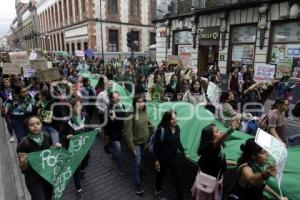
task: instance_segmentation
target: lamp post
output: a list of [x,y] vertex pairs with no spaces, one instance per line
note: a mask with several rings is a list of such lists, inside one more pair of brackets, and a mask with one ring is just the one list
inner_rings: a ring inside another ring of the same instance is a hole
[[102,57],[104,63],[104,52],[103,37],[103,29],[102,14],[102,0],[100,0],[100,24],[101,38],[101,45]]

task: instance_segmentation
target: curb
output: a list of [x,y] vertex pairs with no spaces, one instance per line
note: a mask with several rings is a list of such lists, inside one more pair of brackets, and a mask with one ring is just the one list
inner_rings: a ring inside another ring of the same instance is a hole
[[8,134],[9,136],[7,129],[6,124],[3,118],[1,118],[1,123],[3,127],[3,129],[5,133],[2,133],[5,135],[4,138],[7,142],[9,156],[11,172],[11,178],[14,184],[14,188],[16,192],[16,195],[17,199],[15,200],[31,200],[31,198],[27,189],[24,178],[22,174],[18,165],[18,157],[16,152],[17,146],[17,142],[11,143],[9,141]]

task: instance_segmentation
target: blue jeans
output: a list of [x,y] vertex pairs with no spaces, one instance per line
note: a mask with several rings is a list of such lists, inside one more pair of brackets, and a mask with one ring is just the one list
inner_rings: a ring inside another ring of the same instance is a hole
[[121,149],[121,145],[120,141],[113,141],[111,142],[112,150],[112,156],[116,159],[117,163],[117,167],[120,168],[122,168],[123,162],[122,163]]
[[44,125],[43,127],[43,131],[45,131],[50,134],[51,139],[53,144],[55,144],[59,143],[59,132],[54,128],[48,125]]
[[136,144],[135,147],[136,155],[134,155],[133,169],[133,173],[134,183],[136,184],[140,184],[141,182],[140,176],[141,162],[142,157],[143,153],[143,151],[145,144]]
[[23,137],[24,138],[26,136],[25,125],[24,123],[26,118],[24,115],[12,115],[11,118],[13,125],[13,129],[18,140],[19,143]]

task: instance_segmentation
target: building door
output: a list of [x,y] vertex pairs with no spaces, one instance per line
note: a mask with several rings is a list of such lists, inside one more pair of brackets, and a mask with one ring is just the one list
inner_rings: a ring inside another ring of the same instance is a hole
[[219,46],[217,45],[199,45],[198,58],[198,66],[199,70],[202,75],[207,71],[209,66],[211,65],[218,64],[219,48]]

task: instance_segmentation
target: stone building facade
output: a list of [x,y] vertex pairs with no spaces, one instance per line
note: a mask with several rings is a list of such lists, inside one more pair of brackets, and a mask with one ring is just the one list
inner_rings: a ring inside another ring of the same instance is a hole
[[102,44],[104,52],[128,52],[127,43],[127,32],[132,29],[137,32],[139,43],[139,47],[138,51],[142,52],[148,49],[151,43],[150,38],[152,32],[152,38],[156,38],[151,19],[151,3],[147,0],[40,0],[37,5],[37,15],[39,31],[40,35],[39,39],[40,47],[47,50],[54,51],[64,50],[70,52],[77,50],[84,50],[90,48],[99,53],[102,52]]
[[[159,62],[165,59],[169,54],[178,55],[183,48],[190,54],[192,65],[203,73],[207,70],[209,65],[214,63],[217,64],[222,74],[228,73],[232,66],[240,67],[251,66],[261,63],[267,63],[274,64],[278,67],[284,65],[290,68],[291,77],[300,78],[300,5],[299,1],[285,1],[281,0],[265,1],[251,0],[253,1],[239,0],[203,0],[199,1],[189,0],[182,1],[170,1],[167,12],[158,16],[154,21],[156,26],[157,48],[156,56]],[[157,5],[159,10],[159,6],[163,5],[160,1]],[[279,69],[276,74],[280,76]]]

